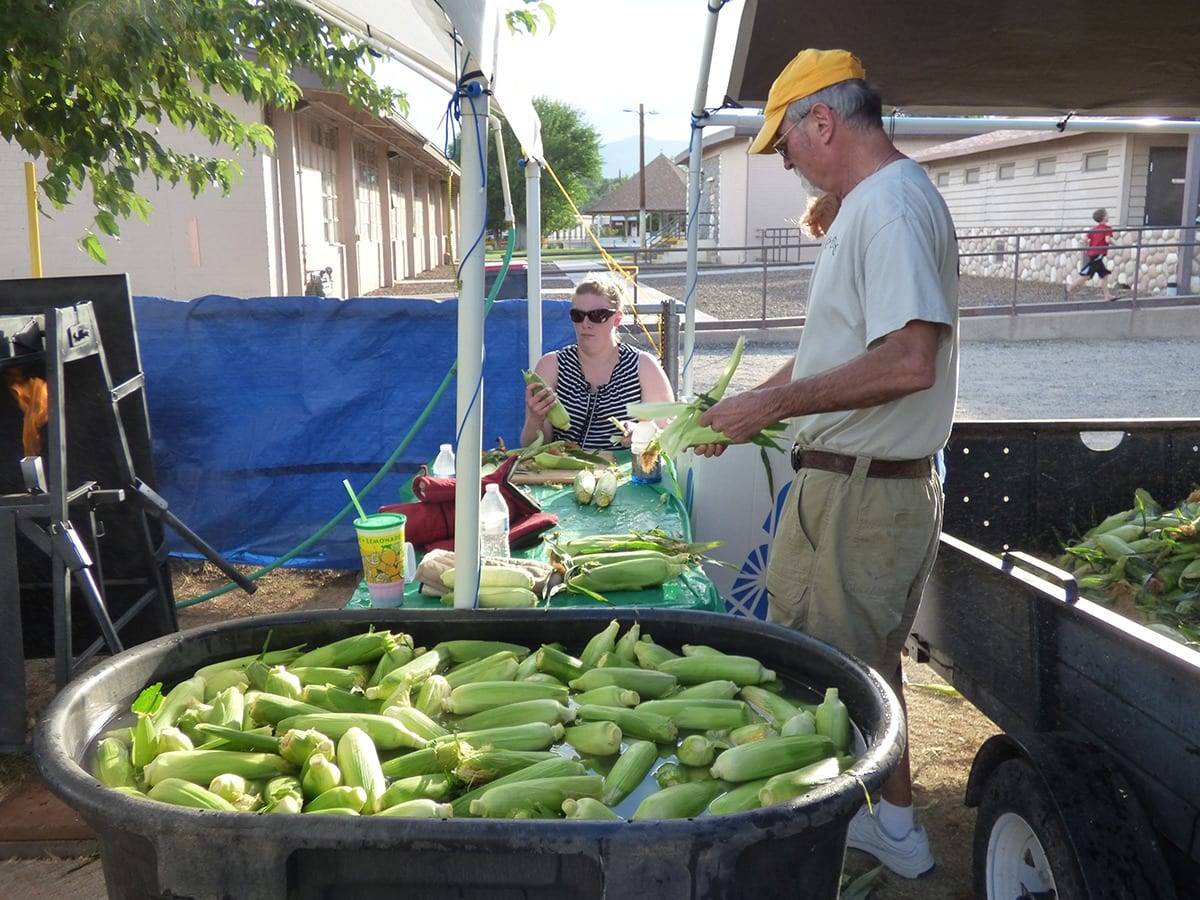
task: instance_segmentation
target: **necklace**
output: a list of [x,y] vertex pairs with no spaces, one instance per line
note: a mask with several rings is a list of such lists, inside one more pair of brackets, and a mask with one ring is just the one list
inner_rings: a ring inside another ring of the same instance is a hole
[[883,159],[867,177],[871,177],[879,171],[886,165],[898,157],[904,157],[903,153],[897,149],[895,149],[884,159]]

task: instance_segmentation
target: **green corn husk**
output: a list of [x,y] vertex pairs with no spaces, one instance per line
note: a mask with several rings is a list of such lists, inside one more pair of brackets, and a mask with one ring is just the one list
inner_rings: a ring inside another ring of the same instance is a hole
[[175,726],[158,726],[160,731],[166,728],[176,729],[184,734],[194,744],[201,740],[201,734],[198,730],[198,726],[206,721],[206,717],[212,716],[213,708],[206,704],[199,704],[186,710],[177,718]]
[[306,815],[345,817],[357,817],[362,815],[360,813],[351,808],[343,807],[331,807],[323,809],[304,810]]
[[[560,431],[568,431],[572,425],[569,414],[562,402],[556,399],[547,414],[547,419],[554,428]],[[534,371],[524,370],[523,375],[526,384],[537,385],[539,389],[538,393],[546,392],[550,390],[543,378]]]
[[126,727],[114,728],[101,733],[100,740],[110,739],[115,740],[124,745],[128,751],[131,747],[134,733],[134,729],[131,725]]
[[304,766],[313,754],[319,753],[327,759],[332,759],[335,753],[335,746],[331,737],[314,728],[304,729],[291,728],[284,730],[278,741],[279,755],[296,766]]
[[776,729],[781,729],[785,722],[797,715],[800,711],[796,706],[780,696],[755,685],[746,685],[741,688],[739,697],[748,703]]
[[454,688],[444,707],[446,711],[459,715],[468,715],[492,708],[526,700],[541,699],[553,699],[566,704],[568,692],[566,688],[533,682],[494,681],[490,682],[474,682]]
[[438,742],[466,741],[474,747],[483,748],[521,750],[545,750],[564,737],[564,728],[562,724],[547,725],[540,722],[532,722],[527,724],[472,731],[461,732],[438,740]]
[[198,734],[207,739],[206,744],[218,739],[222,746],[214,747],[203,746],[198,749],[224,749],[229,750],[262,752],[280,755],[280,740],[269,734],[255,731],[244,731],[239,728],[228,728],[208,723],[199,723],[196,727]]
[[738,728],[732,729],[729,733],[729,741],[734,747],[778,736],[778,732],[765,722],[755,722]]
[[688,563],[677,563],[664,556],[656,559],[628,560],[610,563],[592,562],[586,559],[576,562],[576,566],[569,571],[565,582],[568,590],[593,596],[602,596],[607,592],[634,591],[662,585],[667,581],[684,573]]
[[636,664],[635,648],[639,642],[641,627],[639,623],[635,622],[620,636],[615,645],[613,652],[615,656],[629,663]]
[[513,681],[520,664],[512,653],[505,651],[487,658],[463,664],[447,673],[445,678],[452,689],[471,683],[505,681]]
[[409,752],[382,762],[382,770],[387,777],[392,778],[408,777],[413,775],[436,774],[444,771],[445,767],[440,760],[436,752],[440,748],[436,746],[429,746],[423,749]]
[[463,639],[439,642],[433,650],[443,651],[450,662],[455,665],[485,658],[504,652],[512,653],[517,659],[524,659],[530,655],[530,648],[518,644],[495,641]]
[[428,741],[450,734],[447,729],[415,707],[407,706],[390,706],[384,710],[384,715],[397,721],[405,728],[411,732]]
[[331,712],[366,713],[377,714],[381,709],[380,701],[367,699],[364,694],[329,685],[311,685],[304,688],[302,698],[304,702]]
[[476,785],[490,782],[540,762],[561,757],[552,751],[483,750],[464,754],[453,772],[456,778],[468,785]]
[[603,654],[611,651],[614,647],[620,628],[619,622],[614,619],[604,628],[589,640],[579,658],[583,668],[588,669],[595,667]]
[[134,772],[129,749],[119,741],[111,738],[105,738],[99,742],[96,749],[95,776],[101,783],[110,788],[123,786],[134,787]]
[[661,789],[680,784],[687,783],[689,779],[682,766],[676,763],[667,762],[661,765],[655,770],[654,775],[656,781]]
[[604,669],[592,669],[570,682],[570,687],[577,691],[588,691],[602,686],[613,685],[635,691],[643,698],[657,699],[663,697],[674,689],[679,684],[675,676],[659,671],[622,668],[606,668]]
[[813,734],[817,734],[815,718],[812,714],[806,711],[801,711],[782,725],[780,735],[787,736]]
[[548,673],[538,672],[536,671],[524,678],[519,678],[516,680],[529,681],[536,683],[546,684],[558,686],[566,686],[563,682]]
[[627,690],[616,685],[609,685],[578,694],[573,698],[578,705],[620,706],[632,708],[640,704],[641,700],[636,691]]
[[710,730],[738,728],[748,722],[748,709],[742,701],[701,698],[667,699],[643,702],[636,710],[664,716],[672,720],[678,728],[694,730]]
[[835,749],[832,741],[824,735],[804,735],[788,737],[772,737],[727,749],[717,756],[710,771],[714,778],[737,783],[754,780],[798,769],[835,754]]
[[597,664],[596,668],[627,668],[640,669],[637,663],[628,661],[616,655],[616,652],[609,652],[602,655]]
[[213,778],[208,787],[209,791],[225,800],[232,805],[239,811],[251,811],[257,807],[261,801],[248,781],[243,777],[229,773],[224,773]]
[[151,799],[173,805],[196,809],[231,812],[237,812],[236,807],[228,801],[195,783],[175,778],[167,778],[151,787],[147,795]]
[[212,704],[217,695],[228,688],[236,688],[243,693],[249,685],[249,681],[243,669],[225,669],[214,673],[210,678],[205,679],[205,690],[203,700],[207,703]]
[[271,672],[274,667],[261,660],[255,660],[245,667],[244,672],[252,689],[263,692],[266,688],[266,681]]
[[248,779],[258,779],[291,774],[297,769],[294,765],[281,757],[263,753],[248,753],[220,750],[193,750],[189,751],[174,751],[158,755],[144,768],[143,773],[146,783],[152,786],[170,777],[207,785],[215,776],[226,773],[236,774]]
[[762,804],[759,798],[759,793],[771,779],[764,778],[757,780],[743,783],[733,787],[713,800],[708,807],[708,812],[713,815],[724,815],[748,811],[760,808]]
[[253,662],[261,659],[266,665],[291,665],[301,654],[301,645],[291,648],[244,656],[209,664],[197,670],[195,675],[206,680],[220,673],[232,670],[243,671]]
[[532,460],[536,466],[544,469],[576,471],[595,467],[595,463],[563,453],[543,452],[535,455]]
[[650,741],[638,740],[630,742],[627,748],[616,761],[605,777],[600,799],[604,804],[615,806],[627,797],[646,777],[657,758],[658,753],[656,745]]
[[[538,606],[541,601],[537,594],[529,589],[518,587],[480,587],[476,596],[476,606],[481,609],[522,608],[533,608]],[[452,591],[439,598],[442,605],[448,607],[454,607],[454,596]]]
[[645,532],[630,532],[622,534],[591,535],[559,541],[555,547],[561,555],[573,558],[598,553],[651,550],[670,555],[699,555],[721,546],[723,542],[692,543],[678,539],[658,530]]
[[837,688],[827,688],[823,702],[816,709],[815,719],[816,733],[830,738],[837,752],[844,752],[848,749],[850,736],[848,710],[839,698]]
[[390,807],[409,800],[422,798],[440,801],[445,801],[459,786],[456,778],[442,774],[412,776],[393,781],[381,797],[379,805],[381,809]]
[[285,796],[292,796],[302,800],[302,785],[300,779],[292,774],[270,778],[265,782],[262,792],[263,799],[268,802],[276,801]]
[[454,812],[451,804],[443,803],[428,799],[419,798],[394,805],[380,811],[376,815],[386,817],[417,818],[449,818],[453,816]]
[[639,665],[648,669],[657,669],[658,665],[670,659],[678,658],[678,655],[669,650],[643,638],[633,648],[635,658]]
[[734,682],[725,680],[715,680],[683,688],[672,694],[667,699],[679,700],[684,699],[719,699],[730,700],[736,697],[740,689]]
[[336,759],[341,772],[344,785],[361,787],[365,792],[367,800],[363,808],[370,812],[379,811],[379,802],[387,788],[375,744],[367,732],[357,727],[350,727],[338,740]]
[[374,663],[386,652],[391,634],[386,631],[372,631],[351,636],[316,648],[302,655],[293,661],[292,665],[298,667],[326,667],[343,668],[355,664]]
[[131,759],[134,766],[140,769],[150,764],[157,754],[157,728],[151,715],[139,715],[135,726],[131,749]]
[[203,702],[205,691],[205,680],[197,675],[176,685],[165,697],[161,705],[153,715],[155,726],[159,728],[175,725],[179,717],[188,708]]
[[624,735],[662,743],[674,741],[679,733],[675,723],[665,716],[622,707],[609,707],[590,705],[585,705],[578,708],[577,717],[584,721],[607,721],[616,723]]
[[266,693],[256,693],[247,705],[247,712],[254,722],[279,726],[283,720],[300,715],[323,714],[326,710],[299,700]]
[[301,699],[304,688],[298,677],[288,671],[285,667],[279,666],[272,668],[266,676],[262,690],[267,693],[294,699]]
[[580,820],[607,821],[623,821],[625,820],[602,802],[593,798],[584,797],[577,799],[569,798],[563,801],[562,810],[566,818]]
[[432,717],[441,714],[444,704],[449,698],[452,688],[444,676],[435,674],[426,679],[421,685],[413,704],[414,707],[426,715]]
[[564,682],[568,682],[581,676],[587,669],[582,660],[550,646],[543,646],[536,652],[536,667],[539,672],[550,674]]
[[595,721],[565,729],[564,740],[582,756],[610,756],[619,752],[622,739],[622,729],[612,721]]
[[366,695],[372,699],[387,699],[401,686],[411,687],[419,684],[440,670],[448,657],[441,650],[433,649],[417,656],[411,661],[390,672],[375,686],[367,690]]
[[350,690],[357,688],[363,688],[367,685],[360,671],[347,668],[319,667],[303,667],[288,670],[297,677],[303,686],[318,685],[328,685]]
[[366,791],[360,786],[341,785],[332,787],[314,798],[302,808],[304,813],[328,812],[337,809],[349,810],[356,814],[360,814],[368,804],[368,796]]
[[553,758],[527,766],[504,776],[495,779],[489,783],[469,791],[452,801],[454,816],[466,816],[470,814],[470,803],[479,797],[486,790],[492,787],[542,779],[585,775],[586,767],[577,760],[568,759],[555,754]]
[[414,648],[412,639],[409,635],[401,633],[391,636],[390,640],[385,640],[385,651],[376,664],[365,684],[351,685],[337,685],[345,688],[372,686],[378,684],[387,674],[412,660],[414,656]]
[[841,771],[837,758],[828,758],[794,771],[784,773],[771,777],[759,792],[759,800],[762,807],[784,802],[806,794],[814,788],[836,778]]
[[730,680],[742,686],[757,684],[773,680],[776,676],[773,671],[766,668],[757,660],[750,657],[731,655],[705,655],[701,656],[682,657],[659,664],[658,670],[676,676],[681,684],[699,684],[714,680]]
[[633,821],[660,819],[689,818],[699,815],[718,796],[725,791],[725,787],[720,781],[698,781],[674,785],[647,796],[639,805],[632,817]]
[[425,746],[426,740],[403,726],[400,722],[390,716],[366,714],[321,712],[314,714],[298,715],[283,720],[277,725],[281,729],[315,729],[336,741],[353,728],[358,728],[366,732],[379,749],[388,750],[407,748],[419,749]]
[[302,791],[305,798],[311,800],[340,785],[342,781],[341,771],[337,765],[323,753],[313,753],[306,762],[303,769],[301,779]]
[[229,728],[239,728],[245,716],[244,693],[235,686],[231,686],[217,694],[212,701],[212,708],[203,718],[203,722]]
[[676,755],[681,765],[694,766],[711,766],[716,754],[716,746],[712,740],[702,735],[693,734],[686,737],[681,741],[676,751]]
[[534,675],[544,674],[537,671],[537,665],[536,654],[531,653],[522,660],[518,666],[517,672],[514,680],[525,680]]
[[189,751],[195,749],[192,741],[179,728],[168,726],[158,730],[157,743],[157,754],[160,755],[167,752],[178,751]]
[[490,785],[475,799],[471,801],[469,808],[471,815],[489,818],[557,818],[565,799],[578,799],[582,797],[598,798],[602,787],[602,777],[594,775],[534,779],[507,785]]
[[575,717],[574,710],[553,699],[535,699],[497,707],[474,714],[463,719],[458,724],[462,730],[479,730],[538,722],[551,725],[557,722],[571,722]]
[[302,799],[300,795],[293,793],[285,793],[266,803],[261,810],[263,814],[300,814],[302,810]]
[[701,644],[684,644],[681,648],[683,656],[722,656],[727,655],[722,652],[710,646]]

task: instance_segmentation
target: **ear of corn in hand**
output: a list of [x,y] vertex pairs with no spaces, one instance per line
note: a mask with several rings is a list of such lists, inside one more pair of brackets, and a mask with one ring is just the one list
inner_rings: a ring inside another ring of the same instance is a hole
[[[568,412],[560,400],[556,399],[547,414],[547,419],[553,427],[561,431],[566,431],[570,429],[571,423]],[[536,385],[540,389],[538,393],[548,392],[550,389],[542,377],[534,371],[527,370],[522,372],[526,384]]]

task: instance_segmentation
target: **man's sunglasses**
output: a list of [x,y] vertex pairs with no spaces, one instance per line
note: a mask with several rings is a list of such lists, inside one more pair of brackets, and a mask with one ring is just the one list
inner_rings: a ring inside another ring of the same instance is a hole
[[571,321],[577,324],[581,324],[586,319],[595,324],[602,324],[608,321],[612,316],[616,314],[615,310],[602,308],[594,309],[587,311],[574,308],[570,309]]

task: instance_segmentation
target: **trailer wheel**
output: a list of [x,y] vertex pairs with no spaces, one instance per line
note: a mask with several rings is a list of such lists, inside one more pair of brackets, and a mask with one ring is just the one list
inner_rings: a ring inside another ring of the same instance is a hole
[[1011,759],[998,766],[986,783],[980,805],[974,833],[973,864],[976,896],[988,900],[1084,900],[1087,896],[1077,858],[1063,826],[1038,776],[1024,759]]

